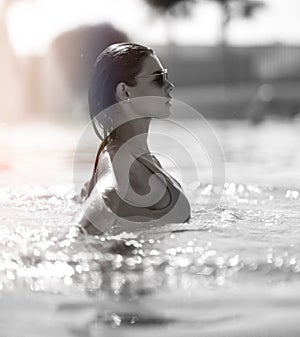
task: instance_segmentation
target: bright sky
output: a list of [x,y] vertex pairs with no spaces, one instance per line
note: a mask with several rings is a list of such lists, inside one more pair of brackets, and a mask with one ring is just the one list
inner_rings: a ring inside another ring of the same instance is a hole
[[[220,13],[219,7],[214,3],[200,3],[193,7],[193,17],[169,20],[170,25],[166,25],[166,20],[151,12],[144,4],[143,0],[26,0],[16,3],[9,13],[8,22],[10,37],[14,47],[18,54],[27,55],[32,53],[39,54],[45,53],[52,39],[64,30],[73,28],[81,24],[94,24],[102,22],[110,22],[127,33],[136,42],[152,45],[164,44],[169,40],[181,45],[215,44],[219,37]],[[300,0],[265,0],[268,7],[258,12],[253,20],[236,20],[232,21],[229,32],[229,42],[233,44],[258,44],[282,42],[287,43],[300,43]]]

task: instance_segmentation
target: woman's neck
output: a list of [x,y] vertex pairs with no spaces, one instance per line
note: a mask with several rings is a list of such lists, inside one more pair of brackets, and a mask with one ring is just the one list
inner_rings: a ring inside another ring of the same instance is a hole
[[127,142],[137,147],[146,151],[146,152],[150,152],[149,151],[147,140],[150,122],[150,119],[146,118],[139,118],[141,119],[136,119],[126,123],[120,126],[116,129],[115,139],[118,139],[124,142]]

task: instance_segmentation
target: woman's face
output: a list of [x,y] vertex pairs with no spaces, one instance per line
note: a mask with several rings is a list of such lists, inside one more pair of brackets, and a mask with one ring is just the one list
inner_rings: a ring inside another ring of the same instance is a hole
[[[172,97],[171,92],[175,86],[167,79],[167,75],[159,59],[154,55],[150,55],[144,60],[142,68],[138,75],[136,77],[136,85],[132,87],[128,87],[132,104],[132,108],[138,113],[146,116],[147,117],[162,118],[170,116],[170,109],[171,105],[170,101]],[[139,99],[133,99],[137,97]]]

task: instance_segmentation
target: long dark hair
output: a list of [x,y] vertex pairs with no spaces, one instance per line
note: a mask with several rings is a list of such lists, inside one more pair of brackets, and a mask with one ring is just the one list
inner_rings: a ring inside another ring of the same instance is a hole
[[101,142],[96,158],[92,178],[89,184],[87,198],[96,184],[96,174],[99,158],[101,153],[110,140],[114,139],[116,131],[108,129],[106,123],[101,123],[97,118],[100,112],[117,102],[116,97],[116,87],[118,83],[123,82],[130,86],[136,86],[136,77],[141,70],[145,58],[150,55],[154,54],[153,50],[148,47],[133,43],[124,42],[113,44],[106,48],[97,58],[94,67],[94,72],[90,84],[88,94],[89,111],[95,132]]

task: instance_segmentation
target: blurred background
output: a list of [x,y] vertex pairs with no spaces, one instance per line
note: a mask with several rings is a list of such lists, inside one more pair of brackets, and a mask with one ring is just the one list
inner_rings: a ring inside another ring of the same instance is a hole
[[169,71],[171,80],[176,84],[174,96],[194,107],[207,118],[246,118],[257,123],[269,116],[288,118],[293,118],[300,112],[300,28],[299,23],[300,3],[296,0],[112,0],[0,0],[0,46],[1,50],[0,107],[0,121],[6,123],[43,120],[56,121],[71,121],[84,120],[88,117],[86,91],[93,64],[97,55],[111,43],[130,40],[153,47]]
[[[1,53],[0,72],[0,185],[37,182],[45,184],[70,182],[75,149],[88,119],[87,90],[95,59],[100,52],[113,42],[132,41],[150,46],[156,51],[176,87],[173,94],[175,98],[193,107],[212,122],[218,135],[224,149],[228,167],[232,152],[237,151],[245,168],[234,170],[233,177],[237,180],[236,172],[249,172],[247,179],[239,178],[244,182],[257,180],[249,166],[249,158],[244,158],[251,148],[253,161],[261,151],[261,158],[267,158],[266,154],[272,146],[274,154],[269,163],[279,156],[285,166],[287,158],[281,158],[286,152],[287,144],[297,144],[286,135],[292,132],[283,130],[285,122],[291,124],[300,114],[300,28],[299,22],[300,4],[298,0],[84,0],[0,0],[0,43]],[[261,129],[262,138],[257,138],[258,128],[245,130],[244,125],[265,125],[264,120],[277,122],[268,131]],[[84,157],[88,151],[90,158],[83,157],[82,162],[92,165],[96,149],[92,147],[83,151]],[[262,167],[261,162],[255,161],[256,168]],[[279,149],[274,144],[277,136],[277,145],[284,147]],[[269,174],[262,174],[264,182]],[[295,152],[291,151],[291,158],[295,158]],[[298,176],[293,173],[293,183]],[[247,147],[242,141],[246,137]],[[287,180],[285,172],[281,177]],[[296,163],[293,172],[298,170]],[[297,131],[296,123],[293,130]]]

